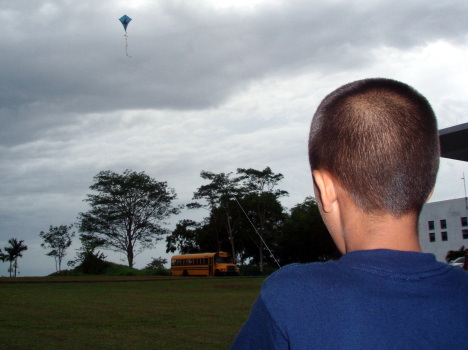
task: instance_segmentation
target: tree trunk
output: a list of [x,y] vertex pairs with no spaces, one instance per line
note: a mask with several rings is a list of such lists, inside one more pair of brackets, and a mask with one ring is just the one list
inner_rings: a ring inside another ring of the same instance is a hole
[[132,245],[129,244],[127,248],[127,252],[128,266],[132,268],[133,268],[134,262],[134,254]]
[[226,212],[228,225],[228,232],[231,245],[231,247],[233,263],[236,264],[236,256],[235,252],[234,241],[233,237],[231,224],[230,219],[228,212]]

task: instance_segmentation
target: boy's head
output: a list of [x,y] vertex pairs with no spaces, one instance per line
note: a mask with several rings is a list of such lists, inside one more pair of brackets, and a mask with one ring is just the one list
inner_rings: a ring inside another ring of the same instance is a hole
[[325,97],[319,106],[312,121],[309,139],[309,159],[312,171],[318,169],[327,171],[334,176],[360,209],[366,213],[379,215],[389,213],[397,217],[410,213],[419,213],[430,194],[434,186],[438,169],[440,150],[436,117],[428,101],[414,89],[407,85],[397,81],[379,78],[361,80],[344,85]]

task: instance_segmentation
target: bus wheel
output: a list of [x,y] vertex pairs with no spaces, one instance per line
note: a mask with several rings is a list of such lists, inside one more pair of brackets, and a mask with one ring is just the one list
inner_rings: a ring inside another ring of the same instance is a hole
[[187,270],[184,270],[183,272],[183,276],[187,277],[189,275]]
[[215,276],[221,276],[220,271],[218,270],[215,271]]

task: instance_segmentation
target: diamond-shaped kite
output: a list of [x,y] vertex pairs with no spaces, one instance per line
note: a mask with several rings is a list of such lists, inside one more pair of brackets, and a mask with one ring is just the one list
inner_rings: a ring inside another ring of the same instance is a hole
[[121,22],[126,32],[127,28],[127,27],[129,23],[132,20],[129,16],[125,15],[123,16],[119,19]]

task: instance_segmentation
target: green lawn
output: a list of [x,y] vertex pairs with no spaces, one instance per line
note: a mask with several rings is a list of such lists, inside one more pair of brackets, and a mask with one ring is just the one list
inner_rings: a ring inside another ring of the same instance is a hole
[[227,349],[248,315],[252,304],[258,295],[263,278],[226,278],[222,279],[202,278],[177,279],[171,278],[156,279],[152,281],[136,282],[128,278],[121,282],[81,283],[14,283],[0,284],[0,348],[5,349],[202,349]]

